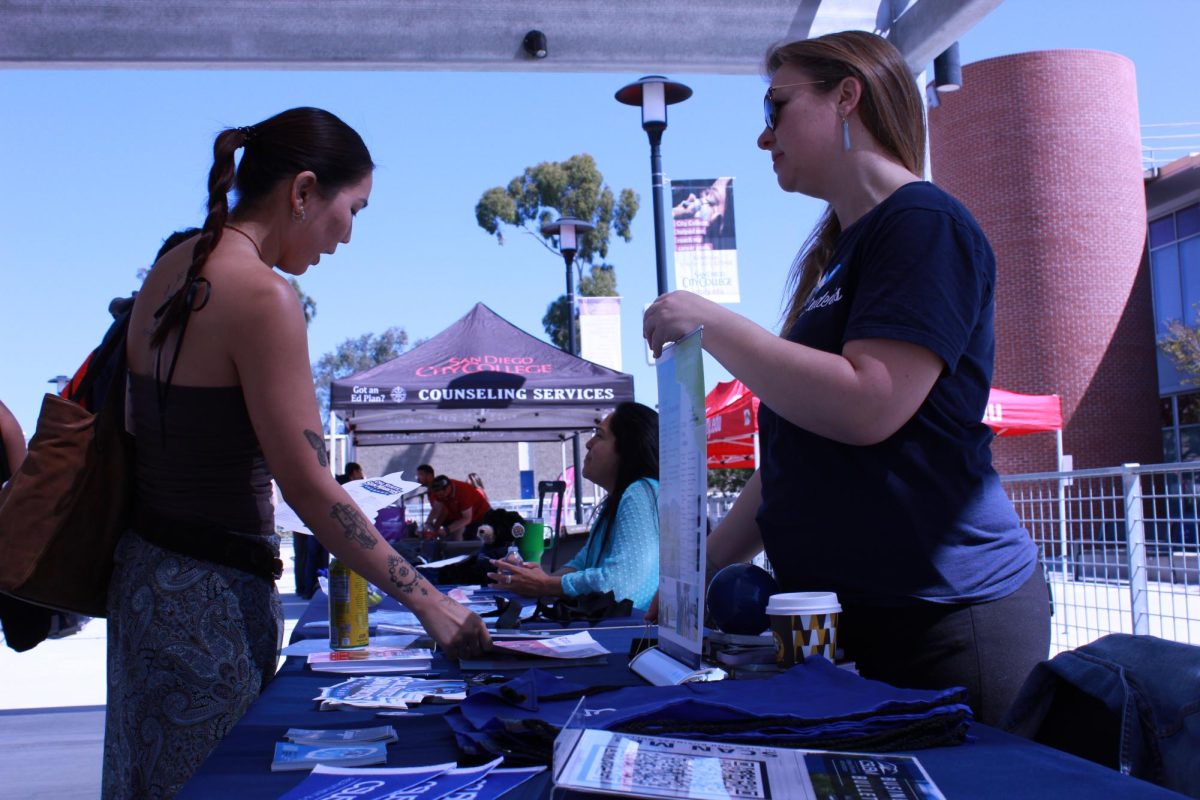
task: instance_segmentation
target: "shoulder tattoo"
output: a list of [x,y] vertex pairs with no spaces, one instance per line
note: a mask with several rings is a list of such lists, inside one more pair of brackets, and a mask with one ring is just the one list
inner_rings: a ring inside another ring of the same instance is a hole
[[324,437],[310,430],[304,429],[304,435],[310,445],[315,451],[317,455],[318,463],[321,467],[328,467],[328,460],[325,448],[325,442]]

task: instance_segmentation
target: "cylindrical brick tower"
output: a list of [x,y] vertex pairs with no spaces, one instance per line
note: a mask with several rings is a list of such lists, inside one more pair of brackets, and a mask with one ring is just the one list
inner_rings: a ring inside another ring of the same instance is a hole
[[[981,224],[997,255],[995,386],[1026,394],[1060,394],[1063,400],[1065,452],[1074,456],[1075,469],[1161,461],[1153,317],[1148,270],[1143,261],[1147,218],[1141,163],[1136,83],[1133,63],[1121,55],[1096,51],[1064,50],[1018,54],[978,62],[964,67],[962,91],[943,95],[929,114],[933,180],[964,202]],[[1007,474],[1055,470],[1055,437],[1048,433],[994,440],[996,469]]]

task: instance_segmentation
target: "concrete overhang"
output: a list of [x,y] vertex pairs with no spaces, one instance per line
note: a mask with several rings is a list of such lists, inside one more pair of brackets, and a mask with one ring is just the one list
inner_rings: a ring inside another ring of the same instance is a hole
[[[135,68],[467,70],[545,70],[552,71],[757,73],[768,44],[846,29],[872,30],[887,35],[901,50],[916,73],[1002,2],[998,0],[691,0],[601,0],[205,0],[198,2],[175,0],[16,0],[0,3],[0,68]],[[548,56],[539,60],[527,55],[521,45],[526,34],[535,28],[546,35]]]

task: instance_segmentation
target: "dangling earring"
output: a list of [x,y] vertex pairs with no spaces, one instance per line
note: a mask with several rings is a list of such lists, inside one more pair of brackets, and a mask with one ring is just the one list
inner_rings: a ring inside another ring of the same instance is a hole
[[305,210],[302,205],[300,208],[294,209],[292,214],[292,218],[294,222],[303,222],[306,218],[306,214]]
[[847,117],[842,117],[842,137],[843,151],[847,152],[851,150],[851,144],[849,126]]

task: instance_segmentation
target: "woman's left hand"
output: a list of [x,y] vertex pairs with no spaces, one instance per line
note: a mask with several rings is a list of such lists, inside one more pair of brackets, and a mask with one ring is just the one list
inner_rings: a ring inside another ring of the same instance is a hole
[[487,573],[488,577],[496,582],[497,587],[528,597],[537,597],[554,593],[549,590],[548,585],[550,581],[549,577],[538,564],[530,562],[517,565],[499,560],[489,560],[496,572]]
[[685,291],[673,291],[658,297],[646,310],[643,320],[643,334],[656,358],[660,356],[664,345],[678,340],[703,325],[711,324],[713,317],[724,310],[721,306],[696,294]]

